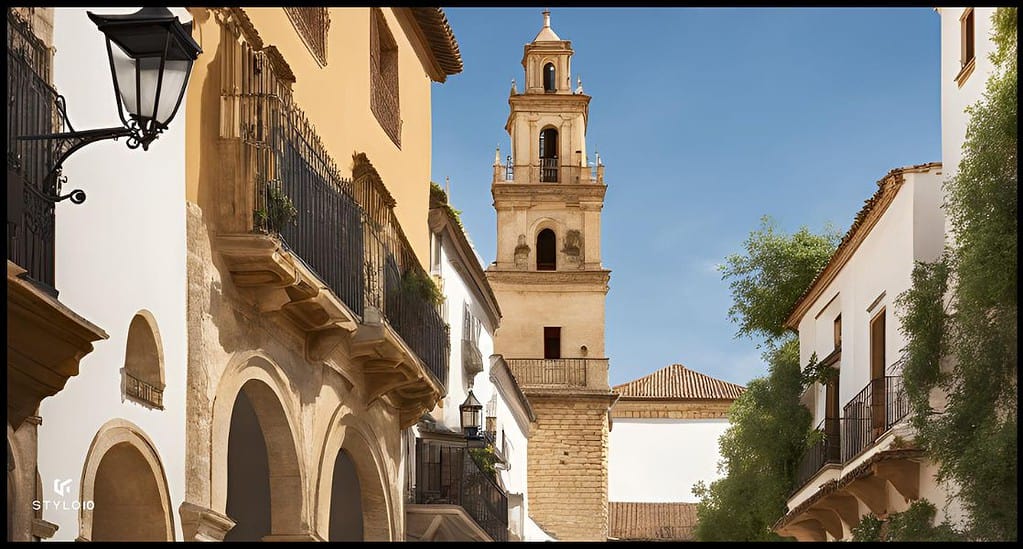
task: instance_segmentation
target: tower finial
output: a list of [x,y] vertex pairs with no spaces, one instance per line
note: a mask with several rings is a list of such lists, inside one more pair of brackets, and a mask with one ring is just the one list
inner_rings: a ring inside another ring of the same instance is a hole
[[494,166],[496,166],[500,165],[500,148],[498,145],[496,148],[495,155]]
[[542,11],[544,18],[544,27],[546,28],[550,28],[550,12],[549,8],[545,8],[543,12]]

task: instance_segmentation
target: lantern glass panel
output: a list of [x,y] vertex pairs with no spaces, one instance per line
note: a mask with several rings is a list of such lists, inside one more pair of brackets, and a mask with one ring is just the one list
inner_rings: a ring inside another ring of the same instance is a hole
[[[155,119],[161,126],[166,126],[175,112],[178,100],[189,75],[191,62],[186,60],[167,60],[164,65],[163,81],[159,82],[161,57],[144,57],[132,60],[120,47],[113,44],[111,51],[115,75],[123,107],[136,119]],[[158,84],[160,88],[159,107],[154,109]],[[136,81],[136,70],[138,70],[138,81]]]

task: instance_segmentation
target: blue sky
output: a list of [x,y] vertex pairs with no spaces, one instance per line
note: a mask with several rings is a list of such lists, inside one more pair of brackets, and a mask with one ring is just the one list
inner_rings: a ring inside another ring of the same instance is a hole
[[[595,149],[606,165],[607,190],[602,220],[603,262],[612,272],[607,302],[606,344],[612,385],[640,377],[674,362],[740,385],[767,373],[755,341],[735,338],[736,326],[726,318],[731,299],[728,284],[714,268],[729,254],[742,251],[742,243],[764,214],[773,216],[784,231],[793,232],[803,225],[820,232],[828,221],[843,234],[880,179],[892,168],[940,160],[939,16],[930,8],[755,9],[741,8],[553,8],[551,27],[574,47],[572,86],[578,74],[591,98],[587,144],[591,160]],[[511,79],[523,83],[522,48],[542,28],[542,8],[447,8],[446,13],[461,50],[465,70],[433,89],[433,179],[441,184],[450,177],[452,201],[486,265],[495,258],[496,220],[490,189],[494,148],[500,144],[503,157],[511,152],[505,127]]]

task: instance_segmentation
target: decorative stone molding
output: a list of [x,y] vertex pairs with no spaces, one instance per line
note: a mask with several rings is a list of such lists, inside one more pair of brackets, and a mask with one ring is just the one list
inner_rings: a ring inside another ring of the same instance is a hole
[[504,182],[492,184],[492,194],[495,202],[495,206],[498,210],[520,206],[527,206],[537,203],[579,203],[580,207],[587,202],[599,204],[603,202],[606,191],[606,185],[599,184],[539,183],[519,183]]
[[179,511],[184,541],[223,541],[227,533],[237,524],[227,516],[207,508],[185,501],[179,507]]
[[554,287],[556,286],[591,286],[580,289],[580,291],[602,291],[607,293],[611,270],[537,271],[500,270],[491,268],[486,271],[488,280],[491,284],[528,285],[532,291],[542,291],[545,286],[552,291],[565,291],[565,287]]
[[80,360],[93,350],[93,342],[109,338],[106,332],[79,315],[65,305],[24,278],[25,270],[8,259],[7,266],[7,420],[15,428],[35,412],[41,400],[62,390],[68,379],[78,374]]

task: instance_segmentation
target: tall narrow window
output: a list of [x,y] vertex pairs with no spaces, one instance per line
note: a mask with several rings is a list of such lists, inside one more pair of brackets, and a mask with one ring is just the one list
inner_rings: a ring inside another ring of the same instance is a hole
[[544,359],[561,359],[561,327],[544,327]]
[[537,257],[537,270],[556,270],[556,237],[553,231],[549,229],[544,229],[538,234],[536,243]]
[[885,355],[885,320],[886,312],[884,308],[871,320],[870,329],[871,398],[871,424],[874,438],[883,433],[886,425]]
[[370,35],[370,92],[371,110],[388,137],[400,148],[401,142],[401,124],[399,102],[398,56],[397,45],[388,27],[382,10],[378,8],[371,8]]
[[834,321],[833,328],[833,340],[835,349],[839,349],[841,346],[841,330],[842,326],[841,315],[837,315]]
[[956,77],[956,81],[959,86],[963,85],[973,71],[975,64],[975,16],[973,8],[966,8],[960,18],[961,34],[961,67],[960,71]]
[[837,368],[826,384],[825,413],[825,458],[826,462],[834,462],[840,460],[840,415],[839,398],[840,374]]
[[539,143],[540,165],[540,178],[541,182],[558,182],[558,133],[556,129],[552,128],[545,128],[540,132]]
[[556,71],[554,66],[552,63],[548,63],[544,66],[543,73],[544,93],[551,93],[556,91]]

